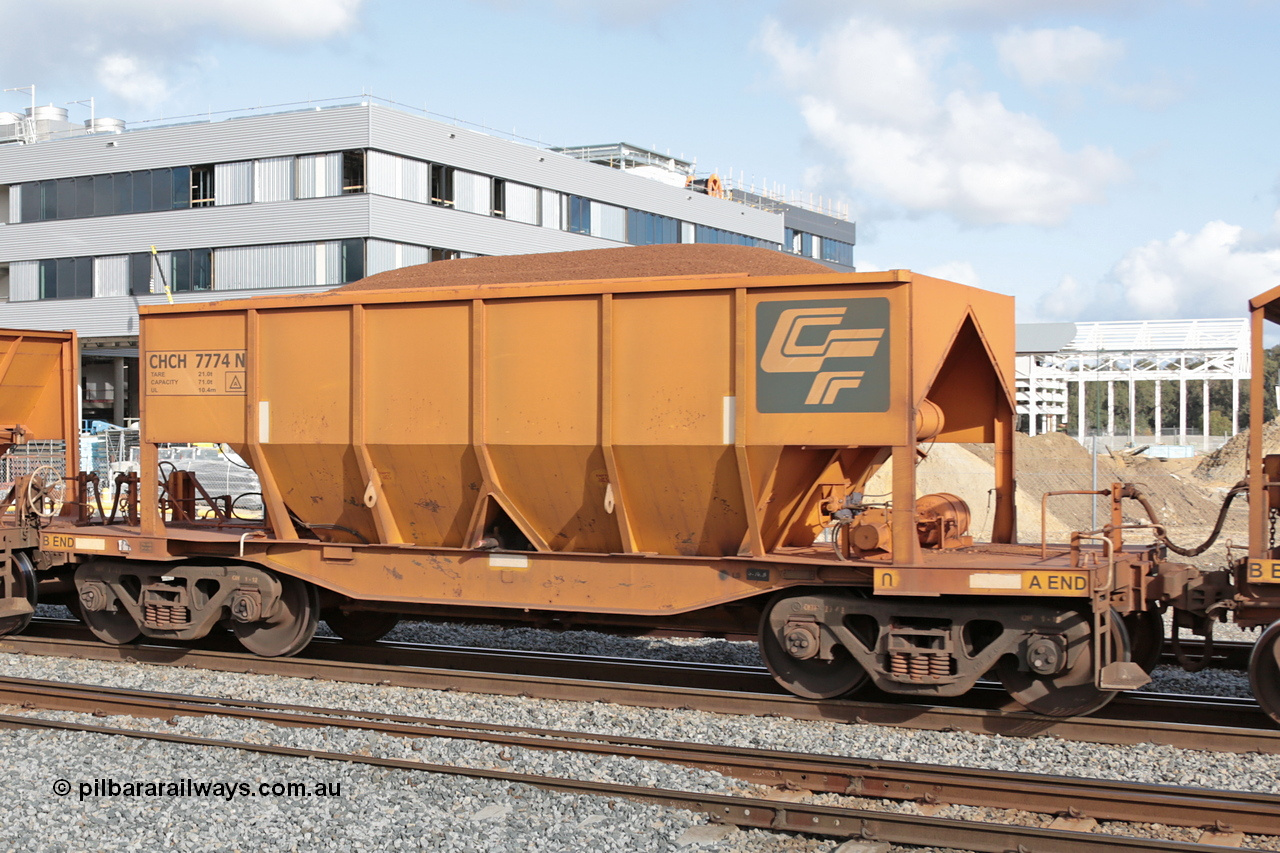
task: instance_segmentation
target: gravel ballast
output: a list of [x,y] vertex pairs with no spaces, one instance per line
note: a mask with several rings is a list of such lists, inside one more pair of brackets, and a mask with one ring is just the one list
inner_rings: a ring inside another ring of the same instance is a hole
[[[458,778],[80,734],[0,732],[0,757],[13,769],[0,784],[16,807],[0,830],[0,839],[19,849],[254,849],[265,843],[283,849],[403,849],[484,850],[520,844],[532,850],[833,850],[837,840],[709,827],[704,815],[513,786]],[[1250,791],[1280,793],[1280,756],[1222,755],[1148,745],[1121,747],[1070,742],[768,719],[364,685],[32,656],[0,655],[0,673],[11,676],[507,724],[841,755]],[[257,739],[318,749],[359,751],[388,756],[700,791],[749,791],[737,780],[631,759],[583,758],[560,752],[511,750],[451,739],[405,739],[351,731],[284,729],[250,722],[180,718],[173,723],[110,717],[93,723],[181,731],[226,739]],[[588,632],[556,635],[530,629],[415,624],[398,627],[395,637],[425,642],[552,648],[559,651],[752,663],[753,645],[712,640],[680,641],[609,637]],[[134,778],[258,783],[295,780],[342,783],[342,797],[276,797],[78,798],[80,782]],[[72,783],[72,794],[57,798],[50,787],[61,777]],[[41,826],[50,827],[39,845],[22,841]],[[1197,677],[1211,679],[1238,674],[1205,672]],[[215,840],[194,841],[208,827]],[[76,715],[41,713],[68,720]]]

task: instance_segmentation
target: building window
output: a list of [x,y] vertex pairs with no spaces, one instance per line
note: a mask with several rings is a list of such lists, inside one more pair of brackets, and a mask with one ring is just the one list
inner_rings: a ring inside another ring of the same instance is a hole
[[148,252],[143,253],[132,253],[129,257],[129,293],[136,296],[152,294],[152,283],[154,256]]
[[190,207],[197,207],[213,206],[215,202],[214,182],[215,170],[213,165],[191,166],[190,175]]
[[453,167],[437,164],[430,164],[430,203],[439,206],[453,206],[455,200],[454,187],[454,171]]
[[39,262],[39,299],[89,298],[93,296],[93,258],[89,257],[47,259]]
[[342,152],[342,190],[343,194],[352,193],[362,193],[366,191],[366,165],[365,150],[356,149]]
[[494,178],[491,183],[491,215],[498,217],[504,217],[506,208],[506,181],[498,178]]
[[591,234],[591,203],[589,199],[571,194],[568,198],[568,211],[567,230],[574,233]]
[[673,218],[633,209],[627,209],[627,228],[626,241],[634,245],[666,244],[679,242],[679,221]]
[[695,232],[695,242],[700,243],[740,245],[779,249],[778,245],[762,239],[756,238],[722,229],[701,225],[696,225]]
[[212,249],[177,250],[170,252],[170,277],[168,283],[171,291],[176,292],[206,291],[212,289]]
[[341,240],[341,252],[342,274],[341,283],[348,283],[356,281],[365,276],[365,242],[363,238]]
[[853,244],[824,237],[821,241],[821,254],[822,260],[852,267],[853,263]]
[[456,259],[460,256],[456,250],[452,250],[437,248],[431,248],[429,254],[429,259],[431,262]]

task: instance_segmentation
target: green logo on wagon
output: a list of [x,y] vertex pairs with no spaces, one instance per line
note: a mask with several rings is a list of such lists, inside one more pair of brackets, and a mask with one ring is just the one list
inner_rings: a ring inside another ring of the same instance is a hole
[[756,320],[757,364],[757,410],[763,413],[793,413],[816,412],[847,413],[883,412],[889,409],[889,300],[881,296],[843,299],[766,302],[757,305]]

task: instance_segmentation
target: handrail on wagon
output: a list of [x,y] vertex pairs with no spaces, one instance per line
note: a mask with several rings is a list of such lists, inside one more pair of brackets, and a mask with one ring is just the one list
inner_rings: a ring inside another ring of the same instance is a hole
[[1071,495],[1079,495],[1106,496],[1111,494],[1111,489],[1093,491],[1089,490],[1065,490],[1042,493],[1041,518],[1041,559],[1047,559],[1047,502],[1049,497]]

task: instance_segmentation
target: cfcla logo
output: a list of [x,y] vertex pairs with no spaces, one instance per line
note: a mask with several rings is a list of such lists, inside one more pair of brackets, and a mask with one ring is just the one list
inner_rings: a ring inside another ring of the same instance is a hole
[[874,355],[885,329],[839,329],[828,331],[822,343],[805,345],[799,341],[807,328],[817,326],[837,326],[841,324],[847,309],[840,307],[824,308],[798,308],[783,310],[761,360],[761,369],[771,373],[817,373],[804,404],[809,405],[830,405],[842,389],[858,388],[865,371],[821,371],[827,358],[866,358]]
[[[878,356],[888,328],[888,300],[879,296],[854,299],[760,303],[757,313],[757,340],[760,353],[757,378],[757,406],[761,412],[841,411],[884,411],[887,407],[887,352]],[[840,394],[862,388],[858,394]]]

